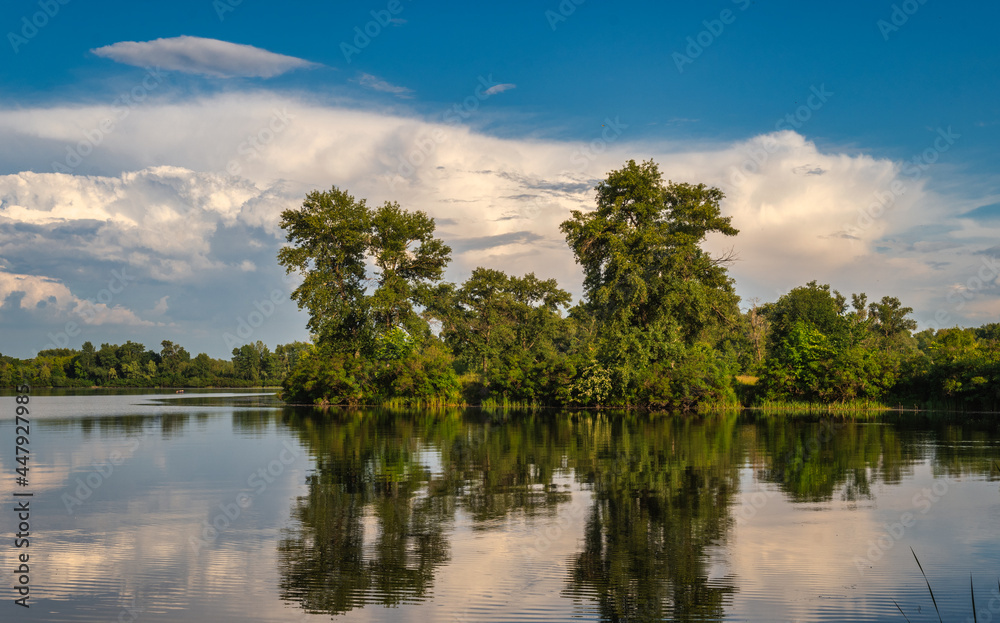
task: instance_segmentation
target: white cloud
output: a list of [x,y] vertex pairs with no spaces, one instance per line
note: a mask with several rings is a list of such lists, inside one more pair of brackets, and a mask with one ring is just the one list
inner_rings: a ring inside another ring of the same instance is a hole
[[361,72],[357,80],[359,84],[373,90],[392,94],[402,98],[410,98],[413,91],[408,88],[391,84],[386,81],[381,79],[376,76]]
[[58,322],[71,318],[81,325],[110,325],[140,327],[145,326],[155,326],[156,323],[142,319],[132,311],[118,304],[112,305],[95,300],[85,300],[74,295],[66,285],[54,279],[34,275],[18,274],[0,271],[0,306],[9,301],[10,297],[20,297],[18,307],[27,312]]
[[257,47],[201,37],[181,36],[170,38],[163,38],[145,42],[125,41],[94,49],[93,53],[120,63],[142,67],[153,66],[169,71],[176,71],[222,78],[239,77],[255,77],[270,78],[297,69],[316,67],[317,64],[295,57],[274,53]]
[[277,196],[272,189],[260,189],[249,181],[217,173],[197,173],[183,168],[162,166],[122,174],[116,178],[75,176],[57,173],[41,174],[28,172],[0,177],[0,221],[32,226],[33,237],[0,236],[0,250],[7,258],[27,253],[32,246],[61,244],[67,228],[88,226],[87,236],[73,236],[74,251],[87,260],[130,264],[149,277],[168,282],[189,282],[208,271],[225,271],[230,263],[245,271],[254,269],[254,263],[240,256],[236,262],[225,262],[212,249],[213,237],[220,227],[264,227],[275,241],[280,234],[276,226],[280,211],[294,205],[294,199]]
[[516,88],[516,84],[510,83],[504,83],[495,85],[485,90],[484,93],[486,95],[492,95]]
[[[462,125],[311,102],[264,92],[244,92],[179,102],[151,102],[135,108],[110,131],[76,169],[80,176],[24,172],[0,177],[0,255],[9,271],[27,273],[26,266],[47,266],[40,249],[57,256],[70,253],[77,262],[127,262],[149,280],[173,286],[170,313],[187,309],[195,326],[198,308],[180,304],[190,283],[211,290],[225,289],[232,280],[263,279],[278,270],[273,256],[284,235],[277,226],[281,210],[299,205],[306,191],[337,185],[374,204],[397,199],[406,209],[423,210],[438,220],[438,234],[455,249],[447,278],[461,281],[479,264],[553,279],[580,295],[581,275],[558,227],[572,209],[592,209],[594,184],[630,158],[657,160],[666,179],[719,186],[728,194],[722,207],[741,231],[736,238],[711,239],[709,246],[718,253],[732,245],[740,259],[731,269],[741,296],[767,301],[814,278],[846,293],[866,291],[873,300],[891,294],[917,309],[917,317],[926,324],[939,309],[949,314],[951,323],[976,322],[996,309],[996,283],[980,286],[962,308],[946,298],[977,273],[982,251],[994,245],[1000,231],[959,215],[997,198],[971,200],[938,194],[928,188],[929,177],[908,177],[898,162],[818,147],[796,132],[780,132],[736,143],[697,145],[640,142],[631,128],[601,127],[591,141],[569,142],[495,138]],[[0,111],[0,141],[22,146],[17,161],[60,162],[99,121],[115,113],[110,105]],[[214,315],[230,325],[268,293],[246,292],[247,300],[220,300]],[[903,189],[875,219],[861,218],[896,181]],[[151,288],[139,309],[151,309],[167,292]],[[71,276],[40,267],[35,274],[69,280]],[[232,161],[239,163],[240,178],[224,172]],[[289,122],[271,124],[280,115]]]

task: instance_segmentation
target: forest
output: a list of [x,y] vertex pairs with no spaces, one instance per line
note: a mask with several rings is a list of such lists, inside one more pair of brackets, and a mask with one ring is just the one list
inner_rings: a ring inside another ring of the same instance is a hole
[[301,208],[281,213],[288,244],[277,255],[282,266],[304,278],[291,297],[308,313],[313,345],[283,379],[284,396],[289,401],[326,404],[447,404],[608,407],[687,411],[709,406],[779,403],[851,403],[934,406],[959,409],[995,409],[1000,403],[1000,324],[922,332],[898,298],[889,296],[870,302],[864,292],[847,296],[813,280],[771,302],[742,308],[728,270],[732,257],[714,257],[702,248],[708,234],[739,235],[721,209],[722,191],[702,184],[664,182],[657,163],[629,161],[596,186],[596,209],[573,212],[560,228],[583,273],[584,297],[578,304],[555,281],[478,266],[462,285],[442,281],[452,250],[434,235],[435,221],[421,211],[409,212],[390,202],[374,209],[341,189],[309,193]]
[[277,386],[295,364],[299,356],[310,348],[309,344],[298,342],[277,346],[273,352],[260,341],[233,349],[231,360],[219,360],[202,353],[194,357],[183,347],[168,340],[161,341],[161,350],[147,349],[145,345],[130,340],[121,345],[104,343],[98,349],[89,341],[83,344],[81,349],[59,348],[40,351],[34,358],[25,360],[0,355],[0,386],[5,388],[25,384],[37,387],[69,388],[78,387],[230,387]]
[[260,342],[233,349],[232,361],[190,356],[184,348],[165,340],[159,353],[134,343],[44,351],[25,361],[0,356],[0,383],[63,386],[220,386],[281,385],[283,398],[291,403],[599,407],[684,411],[741,405],[850,404],[995,411],[1000,405],[1000,323],[917,332],[911,309],[892,295],[871,302],[865,293],[846,295],[813,280],[771,302],[742,305],[728,271],[732,256],[714,257],[703,248],[707,235],[737,236],[739,232],[721,210],[722,190],[701,184],[665,182],[656,162],[630,161],[596,185],[596,209],[573,212],[560,228],[583,273],[584,296],[578,303],[552,279],[507,274],[495,268],[477,266],[462,285],[442,280],[452,249],[435,235],[435,221],[423,212],[405,210],[392,201],[376,208],[338,188],[308,193],[300,209],[283,211],[280,222],[288,244],[277,253],[279,265],[303,278],[291,296],[308,314],[311,343],[279,344],[273,352]]

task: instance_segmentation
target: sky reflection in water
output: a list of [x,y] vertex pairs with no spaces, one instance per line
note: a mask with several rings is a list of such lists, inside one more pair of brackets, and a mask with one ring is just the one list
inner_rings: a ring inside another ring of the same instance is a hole
[[[490,415],[475,411],[318,411],[277,407],[268,397],[187,396],[32,397],[32,609],[13,607],[13,589],[0,610],[32,621],[286,621],[309,620],[463,621],[600,619],[609,620],[903,620],[891,601],[895,599],[912,620],[924,620],[934,610],[909,547],[919,554],[946,620],[971,620],[969,573],[973,574],[981,620],[1000,617],[1000,480],[997,424],[989,419],[961,424],[942,418],[896,423],[852,423],[725,415],[696,418],[587,413]],[[15,465],[9,444],[0,445],[0,467],[12,477]],[[4,568],[14,569],[17,550],[10,544],[1,550]],[[12,439],[13,422],[0,420],[3,439]]]

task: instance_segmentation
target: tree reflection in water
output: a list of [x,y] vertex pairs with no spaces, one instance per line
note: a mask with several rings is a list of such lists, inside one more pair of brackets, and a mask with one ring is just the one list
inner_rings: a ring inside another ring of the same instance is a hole
[[[279,545],[281,596],[310,612],[338,614],[371,604],[396,605],[428,598],[437,568],[450,560],[449,538],[459,511],[474,530],[503,530],[503,519],[519,515],[532,527],[565,511],[573,494],[554,486],[555,480],[570,475],[593,494],[578,552],[547,551],[570,562],[562,597],[576,600],[605,620],[719,620],[738,581],[711,567],[713,548],[725,545],[740,498],[740,474],[747,470],[794,502],[871,500],[873,482],[897,483],[917,462],[927,460],[927,428],[913,429],[898,425],[721,415],[701,418],[601,413],[511,413],[499,419],[477,411],[397,412],[388,410],[315,412],[288,408],[281,418],[308,449],[316,467],[307,479],[308,493],[292,507],[292,524]],[[979,452],[967,445],[960,456],[942,453],[943,470],[989,473],[991,444],[983,444]],[[996,438],[995,424],[988,432],[943,424],[935,430],[943,438]]]

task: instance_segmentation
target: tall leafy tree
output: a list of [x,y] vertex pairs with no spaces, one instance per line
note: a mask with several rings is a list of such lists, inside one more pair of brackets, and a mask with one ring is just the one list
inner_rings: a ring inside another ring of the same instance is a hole
[[907,317],[914,310],[910,307],[903,307],[899,299],[895,297],[885,296],[877,303],[872,303],[869,309],[871,317],[874,321],[874,329],[887,341],[900,336],[909,337],[911,331],[917,328],[916,321]]
[[161,343],[161,350],[159,354],[160,360],[160,370],[166,375],[171,375],[180,373],[182,369],[190,359],[190,355],[187,350],[169,340],[163,340]]
[[468,396],[475,401],[491,394],[498,398],[520,401],[552,400],[560,384],[566,393],[573,370],[563,357],[567,340],[568,323],[559,310],[569,304],[571,296],[559,287],[554,279],[543,280],[530,273],[522,277],[508,276],[503,271],[478,267],[459,289],[449,284],[438,287],[426,313],[441,323],[441,337],[456,354],[462,365],[475,374],[481,383],[479,396]]
[[725,197],[720,189],[699,185],[664,182],[658,166],[651,161],[638,164],[632,159],[622,169],[614,170],[597,187],[596,210],[589,212],[576,211],[560,226],[585,275],[584,286],[590,313],[597,319],[597,349],[606,364],[618,370],[618,383],[626,383],[653,363],[669,366],[683,358],[688,347],[718,339],[721,328],[736,326],[739,317],[738,302],[723,259],[714,258],[700,247],[709,234],[737,235],[730,218],[722,216],[719,203]]
[[[799,324],[817,331],[825,337],[836,341],[845,339],[849,326],[847,318],[843,315],[846,310],[846,298],[827,284],[819,284],[814,280],[802,286],[794,288],[774,302],[763,306],[763,312],[770,324],[770,351],[781,348],[782,343]],[[860,310],[854,317],[864,321],[864,307],[867,297],[863,294],[854,296],[856,312]]]
[[374,322],[379,333],[390,331],[399,326],[405,326],[414,331],[414,323],[418,318],[413,309],[414,302],[425,289],[427,283],[439,281],[450,258],[451,249],[440,240],[433,237],[435,226],[434,220],[421,211],[409,212],[401,209],[398,203],[386,203],[372,213],[369,252],[377,269],[375,277],[379,286],[371,297],[371,308]]
[[278,261],[288,272],[297,271],[305,278],[291,295],[301,309],[307,309],[310,317],[307,326],[320,341],[348,348],[362,338],[367,329],[368,311],[367,307],[365,258],[370,239],[371,213],[364,199],[358,200],[334,186],[329,192],[311,191],[300,209],[282,211],[281,226],[290,245],[279,250]]
[[[449,258],[451,249],[433,236],[434,220],[422,212],[407,212],[394,203],[388,203],[375,210],[334,186],[330,191],[309,193],[300,209],[283,211],[281,223],[289,245],[279,250],[278,259],[288,272],[296,271],[304,275],[304,282],[291,294],[301,307],[308,310],[310,316],[308,327],[321,344],[358,356],[373,349],[378,336],[399,326],[415,331],[419,324],[414,308],[429,284],[440,279]],[[376,269],[370,276],[367,268],[369,261]]]
[[277,377],[279,370],[279,360],[261,340],[254,343],[246,344],[238,348],[234,348],[232,352],[232,360],[236,375],[240,378],[256,382],[273,380]]

